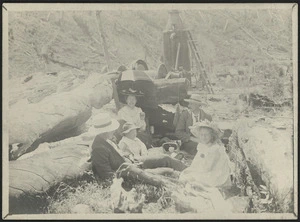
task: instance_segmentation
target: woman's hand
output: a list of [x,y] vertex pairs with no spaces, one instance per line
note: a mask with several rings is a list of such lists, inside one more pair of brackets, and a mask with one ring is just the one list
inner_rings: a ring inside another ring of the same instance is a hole
[[179,178],[181,174],[181,172],[173,170],[175,171],[173,171],[173,175],[175,178]]
[[191,136],[190,139],[190,140],[194,142],[199,143],[198,139],[195,137]]

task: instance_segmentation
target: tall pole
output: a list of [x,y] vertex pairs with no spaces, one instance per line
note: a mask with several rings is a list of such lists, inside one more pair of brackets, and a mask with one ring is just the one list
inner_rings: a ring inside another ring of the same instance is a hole
[[102,40],[102,45],[104,52],[104,56],[106,61],[107,67],[108,70],[106,71],[110,71],[111,69],[111,63],[108,50],[106,41],[104,33],[102,24],[100,15],[101,11],[96,11],[95,13],[95,17],[98,29],[98,33],[100,36]]

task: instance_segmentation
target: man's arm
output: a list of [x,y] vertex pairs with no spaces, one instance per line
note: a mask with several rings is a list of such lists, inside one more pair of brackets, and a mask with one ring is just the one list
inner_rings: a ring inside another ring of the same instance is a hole
[[122,156],[123,156],[126,162],[131,163],[133,162],[134,155],[133,154],[130,150],[127,144],[121,140],[118,145],[121,151]]
[[182,142],[186,142],[190,140],[190,135],[187,131],[186,133],[186,124],[188,116],[188,111],[184,110],[181,114],[179,119],[175,130],[175,134]]
[[205,120],[206,118],[208,121],[212,121],[212,116],[209,114],[208,114],[202,110],[203,119]]
[[91,158],[92,158],[92,164],[94,169],[100,178],[105,179],[110,178],[112,175],[113,177],[114,172],[111,166],[110,159],[110,155],[109,151],[105,149],[101,149],[100,147],[93,147]]

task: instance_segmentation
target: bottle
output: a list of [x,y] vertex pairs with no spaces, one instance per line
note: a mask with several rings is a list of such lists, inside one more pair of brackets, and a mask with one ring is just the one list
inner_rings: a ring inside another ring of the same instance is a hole
[[150,133],[153,134],[154,134],[154,126],[150,126]]

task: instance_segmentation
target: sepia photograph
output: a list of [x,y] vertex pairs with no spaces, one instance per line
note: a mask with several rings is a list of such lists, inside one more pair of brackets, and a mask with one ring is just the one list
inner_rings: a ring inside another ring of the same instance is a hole
[[6,3],[2,5],[3,22],[2,63],[2,123],[2,219],[206,219],[298,219],[298,5],[290,3],[238,4],[72,4]]

